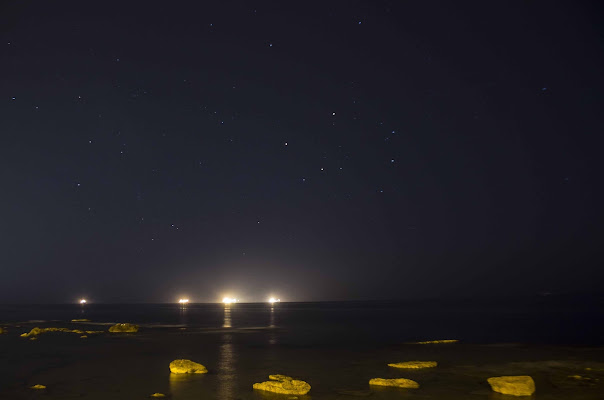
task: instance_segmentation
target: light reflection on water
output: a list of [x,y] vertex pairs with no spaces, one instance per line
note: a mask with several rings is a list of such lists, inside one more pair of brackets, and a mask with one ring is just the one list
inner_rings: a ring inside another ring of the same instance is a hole
[[270,329],[268,337],[268,344],[273,345],[277,344],[277,336],[275,328],[276,328],[275,317],[275,309],[274,305],[271,305],[270,309],[270,313],[269,326]]
[[232,327],[231,316],[231,310],[230,305],[226,304],[224,307],[224,315],[223,328],[230,328]]
[[188,322],[188,317],[187,319],[188,314],[187,311],[188,309],[186,304],[183,304],[179,305],[179,324],[184,325],[186,325]]
[[218,376],[218,389],[217,391],[219,399],[234,399],[236,391],[236,370],[235,366],[236,360],[236,354],[232,340],[232,334],[226,334],[222,336],[222,342],[219,353]]

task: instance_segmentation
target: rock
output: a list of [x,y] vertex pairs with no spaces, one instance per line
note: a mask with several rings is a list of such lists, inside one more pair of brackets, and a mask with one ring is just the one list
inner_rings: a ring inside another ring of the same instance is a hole
[[29,333],[24,333],[19,336],[24,337],[36,336],[42,333],[43,332],[42,329],[41,329],[37,327],[32,328]]
[[442,340],[424,341],[416,342],[416,344],[441,344],[452,343],[456,343],[460,341],[458,340],[453,340],[449,339],[447,340]]
[[415,369],[430,368],[438,366],[436,361],[408,361],[406,362],[392,363],[388,364],[388,366],[396,368],[411,369]]
[[72,319],[71,322],[90,322],[90,320],[88,319]]
[[81,335],[80,338],[86,338],[89,336],[85,335]]
[[5,329],[1,327],[0,328],[0,334],[2,334],[6,333]]
[[135,333],[138,331],[139,327],[138,325],[126,323],[121,323],[114,325],[109,328],[109,332],[116,333]]
[[284,381],[293,380],[293,378],[291,377],[279,374],[275,374],[273,375],[269,375],[269,379],[271,380],[280,381]]
[[189,373],[194,374],[203,374],[208,372],[206,367],[201,364],[189,360],[183,359],[179,359],[171,362],[170,365],[170,372],[177,374],[185,374]]
[[531,396],[535,391],[535,385],[533,379],[529,376],[502,376],[500,377],[492,377],[487,380],[493,391],[503,394],[518,396]]
[[56,327],[42,328],[35,327],[28,333],[24,333],[19,336],[24,337],[28,337],[32,338],[42,334],[42,333],[53,332],[58,332],[75,333],[81,335],[83,335],[85,332],[89,334],[96,333],[101,333],[101,331],[89,331],[73,330],[66,328],[54,328]]
[[38,390],[45,389],[46,389],[46,386],[39,384],[37,384],[32,386],[29,388]]
[[382,386],[396,387],[403,388],[412,388],[414,389],[419,388],[419,384],[412,380],[403,378],[391,379],[374,378],[369,381],[369,385]]
[[159,393],[154,393],[150,395],[150,397],[154,397],[157,398],[162,397],[166,397],[165,394]]
[[310,391],[311,387],[307,382],[294,379],[288,376],[277,374],[269,376],[270,381],[267,381],[253,384],[253,389],[258,390],[262,390],[280,394],[299,395],[305,395]]

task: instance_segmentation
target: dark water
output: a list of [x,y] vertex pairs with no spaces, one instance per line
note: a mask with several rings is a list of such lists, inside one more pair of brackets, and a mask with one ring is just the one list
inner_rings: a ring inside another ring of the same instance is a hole
[[[604,377],[604,321],[601,303],[587,298],[534,297],[514,300],[472,300],[441,302],[359,302],[255,304],[191,304],[184,307],[169,304],[131,305],[74,305],[0,306],[0,323],[8,332],[0,337],[0,398],[93,399],[119,399],[146,398],[153,392],[165,393],[175,399],[250,399],[285,398],[251,390],[252,383],[266,380],[268,374],[281,373],[307,380],[313,388],[304,399],[344,399],[364,396],[380,399],[408,397],[439,399],[496,398],[485,381],[489,376],[530,374],[535,379],[538,389],[536,396],[541,399],[601,399]],[[61,327],[106,331],[110,323],[127,322],[142,325],[137,334],[97,334],[84,339],[72,333],[43,334],[35,342],[18,336],[34,327]],[[210,371],[208,375],[181,377],[171,375],[167,365],[176,358],[188,358],[206,365]],[[367,381],[375,377],[405,377],[421,382],[418,390],[381,390],[369,387]],[[402,371],[388,367],[387,363],[407,360],[433,360],[439,362],[438,368],[422,371]],[[435,339],[459,339],[459,343],[448,345],[418,345],[411,342]],[[49,388],[40,394],[28,387],[39,382]],[[91,323],[73,323],[76,318],[90,319]]]
[[430,338],[455,338],[470,343],[516,342],[545,344],[604,345],[604,303],[590,298],[567,298],[533,297],[511,300],[506,299],[408,302],[341,302],[260,304],[237,304],[226,307],[221,304],[190,304],[183,308],[179,304],[75,305],[0,305],[0,322],[14,322],[34,320],[67,321],[76,318],[84,318],[103,323],[130,322],[153,327],[176,325],[197,329],[224,328],[226,324],[235,329],[266,327],[276,328],[286,334],[283,339],[295,344],[333,345],[344,342],[354,342],[358,344],[393,344]]

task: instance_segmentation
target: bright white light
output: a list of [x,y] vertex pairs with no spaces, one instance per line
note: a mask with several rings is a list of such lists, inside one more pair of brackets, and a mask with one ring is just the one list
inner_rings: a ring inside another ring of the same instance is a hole
[[224,304],[229,304],[238,302],[239,300],[235,298],[224,297],[222,301],[223,301]]
[[277,299],[273,297],[272,296],[269,300],[269,303],[273,304],[277,302],[280,302],[280,299]]
[[190,301],[188,300],[190,299],[183,298],[179,299],[179,303],[182,304],[186,304]]
[[87,302],[87,300],[85,299],[80,299],[79,302],[81,304],[86,304]]

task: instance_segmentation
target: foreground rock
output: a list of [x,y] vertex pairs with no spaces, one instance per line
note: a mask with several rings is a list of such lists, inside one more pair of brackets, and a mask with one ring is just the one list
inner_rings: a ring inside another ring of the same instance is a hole
[[369,385],[380,386],[396,387],[403,388],[408,388],[415,389],[419,388],[419,384],[412,380],[403,378],[391,379],[374,378],[369,381]]
[[29,337],[32,339],[44,333],[53,332],[75,333],[80,335],[89,334],[102,333],[102,331],[86,331],[74,329],[74,330],[66,328],[57,328],[53,327],[45,328],[34,327],[30,332],[21,334],[20,337]]
[[134,333],[138,332],[139,326],[134,324],[124,323],[121,323],[114,325],[109,328],[109,332],[116,333]]
[[502,376],[500,377],[492,377],[487,380],[493,391],[503,394],[518,396],[531,396],[535,391],[535,385],[531,376]]
[[201,364],[194,362],[190,360],[182,359],[171,361],[170,366],[170,372],[177,374],[203,374],[208,372],[206,367]]
[[459,342],[459,340],[453,339],[449,339],[445,340],[440,340],[424,341],[416,342],[416,344],[442,344],[455,343]]
[[406,362],[392,363],[388,364],[388,366],[396,368],[409,369],[415,369],[432,368],[437,366],[437,362],[435,361],[408,361]]
[[280,394],[299,395],[305,395],[310,391],[311,387],[307,382],[300,380],[296,380],[288,376],[278,374],[269,376],[270,381],[267,381],[253,384],[253,389],[267,391]]

